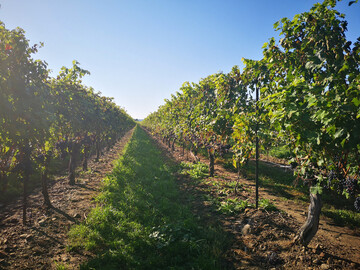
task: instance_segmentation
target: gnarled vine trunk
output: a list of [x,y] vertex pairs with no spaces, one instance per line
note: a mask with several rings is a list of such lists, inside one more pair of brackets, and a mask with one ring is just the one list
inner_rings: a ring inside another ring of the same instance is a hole
[[42,192],[44,200],[44,206],[51,208],[52,206],[49,196],[48,187],[48,170],[46,167],[45,169],[41,176],[42,184]]
[[171,148],[171,140],[170,136],[167,140],[168,149],[169,148]]
[[190,156],[193,162],[197,163],[199,160],[199,158],[197,156],[197,149],[195,147],[191,147],[190,152],[189,150]]
[[87,171],[88,169],[88,162],[89,150],[89,146],[85,146],[84,148],[83,163],[82,162],[83,171]]
[[27,188],[28,190],[29,173],[25,172],[25,174],[23,180],[23,225],[26,225],[27,221],[27,199],[28,193]]
[[174,147],[176,139],[175,137],[172,142],[171,149],[173,151],[175,151],[175,147]]
[[316,194],[310,193],[310,204],[308,210],[308,214],[306,222],[303,225],[299,230],[294,240],[294,242],[300,243],[301,244],[305,246],[307,246],[315,235],[318,230],[321,210],[322,204],[321,200],[321,196],[320,194]]
[[239,161],[236,161],[237,170],[238,180],[240,178],[241,174],[241,165]]
[[210,162],[209,160],[209,176],[212,177],[214,176],[214,166],[215,156],[214,149],[210,148],[208,150],[209,158]]
[[96,157],[95,161],[96,161],[98,162],[100,158],[101,152],[100,139],[97,138],[96,141],[95,145],[96,149]]
[[7,190],[8,184],[8,177],[6,173],[0,173],[0,180],[1,192],[5,192]]
[[72,148],[70,155],[69,166],[68,171],[69,169],[69,176],[68,174],[69,184],[71,185],[75,185],[75,172],[77,161],[78,153],[79,155],[80,145],[77,143],[73,143]]
[[28,187],[28,183],[29,181],[32,168],[30,167],[32,166],[30,156],[31,154],[31,150],[27,143],[24,144],[26,145],[23,150],[24,154],[24,158],[22,161],[24,165],[24,169],[23,174],[24,172],[23,181],[23,225],[26,225],[27,221],[27,209]]

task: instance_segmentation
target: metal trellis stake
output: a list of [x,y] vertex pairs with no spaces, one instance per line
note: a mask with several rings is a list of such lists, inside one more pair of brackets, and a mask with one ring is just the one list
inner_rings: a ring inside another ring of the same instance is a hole
[[256,209],[258,209],[258,202],[259,198],[258,189],[259,184],[258,175],[259,167],[258,169],[259,155],[259,149],[258,130],[258,125],[259,121],[258,117],[258,113],[259,107],[258,109],[259,94],[259,90],[257,84],[256,87],[256,126],[255,130],[256,140],[256,155],[255,174],[256,192]]

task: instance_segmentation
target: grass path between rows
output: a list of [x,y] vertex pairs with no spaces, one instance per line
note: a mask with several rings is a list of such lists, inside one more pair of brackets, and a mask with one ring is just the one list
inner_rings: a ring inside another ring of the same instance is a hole
[[82,224],[74,226],[70,232],[70,242],[69,249],[74,250],[80,250],[84,249],[92,251],[95,257],[81,266],[82,269],[223,269],[222,250],[225,250],[226,240],[224,236],[224,232],[211,226],[203,226],[198,217],[193,215],[189,207],[182,199],[174,174],[178,167],[165,158],[152,139],[138,126],[134,132],[133,136],[125,148],[123,154],[116,163],[112,173],[107,176],[101,193],[96,199],[98,205],[91,212]]

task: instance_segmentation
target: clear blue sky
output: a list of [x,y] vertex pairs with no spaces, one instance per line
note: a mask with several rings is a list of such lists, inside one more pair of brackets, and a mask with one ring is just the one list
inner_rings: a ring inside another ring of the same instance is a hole
[[[133,118],[144,118],[162,104],[164,100],[177,91],[184,81],[198,82],[202,78],[220,71],[229,72],[234,64],[242,67],[241,58],[260,59],[262,54],[261,46],[271,37],[277,37],[278,33],[273,30],[273,23],[285,16],[291,18],[296,14],[309,10],[316,0],[216,0],[81,0],[1,0],[0,18],[9,30],[18,26],[24,29],[31,44],[43,42],[46,44],[34,58],[45,60],[55,76],[62,66],[71,66],[72,60],[81,62],[81,67],[90,71],[91,75],[84,79],[85,84],[93,87],[104,95],[115,98],[115,102],[126,109]],[[347,15],[348,25],[348,39],[355,41],[360,34],[360,3],[348,7],[349,0],[338,3],[337,9]]]

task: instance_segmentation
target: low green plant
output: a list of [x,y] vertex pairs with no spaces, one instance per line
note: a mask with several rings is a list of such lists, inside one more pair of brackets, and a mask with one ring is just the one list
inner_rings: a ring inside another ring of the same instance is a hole
[[288,159],[292,158],[292,153],[288,145],[284,145],[280,146],[273,147],[269,150],[268,154],[273,157],[275,157],[281,159]]
[[222,213],[228,215],[230,215],[241,212],[245,210],[245,208],[252,207],[252,205],[246,200],[242,200],[238,198],[228,198],[226,199],[220,203],[220,205],[217,210]]
[[67,270],[69,269],[67,265],[59,262],[54,261],[56,262],[54,262],[55,266],[55,269],[58,270]]
[[323,215],[332,218],[334,222],[338,225],[342,226],[346,225],[351,227],[355,227],[359,228],[360,226],[360,213],[355,212],[351,210],[341,209],[335,209],[334,207],[330,207],[324,206],[324,208],[322,211]]
[[272,203],[271,203],[269,199],[265,199],[263,198],[259,200],[259,207],[265,210],[270,211],[279,211],[277,207]]
[[182,162],[181,165],[182,169],[181,174],[188,175],[194,180],[201,180],[208,177],[209,171],[209,169],[207,165],[201,162],[195,163]]

